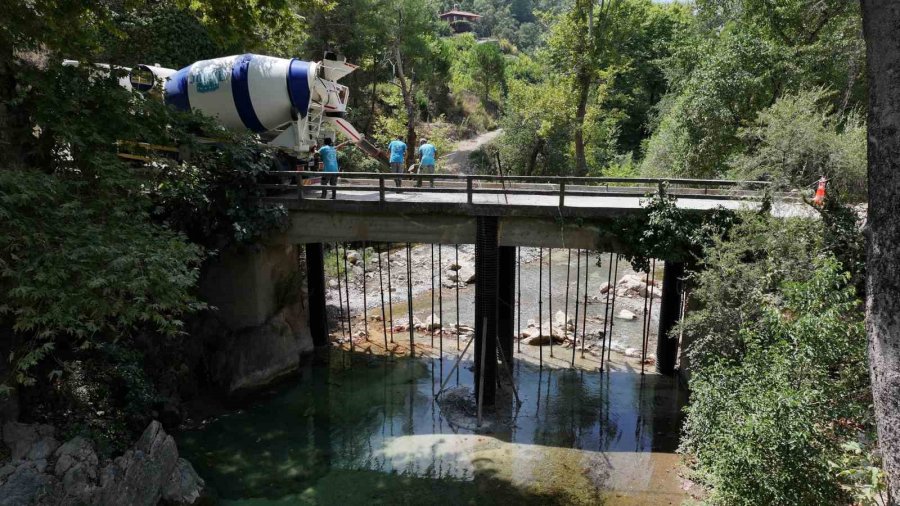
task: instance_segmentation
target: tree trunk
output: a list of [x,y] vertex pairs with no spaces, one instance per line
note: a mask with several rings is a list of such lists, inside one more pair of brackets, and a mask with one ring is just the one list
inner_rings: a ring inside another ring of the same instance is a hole
[[377,73],[378,57],[376,53],[373,56],[372,85],[370,109],[370,114],[366,125],[365,132],[367,136],[371,135],[371,130],[374,123],[376,107],[377,93]]
[[402,60],[402,55],[398,45],[394,47],[394,54],[396,62],[396,71],[401,90],[402,95],[407,113],[407,166],[414,157],[410,154],[414,152],[416,141],[416,133],[415,129],[416,121],[416,116],[415,105],[413,101],[413,93],[411,81],[407,80],[404,71]]
[[576,114],[576,125],[574,135],[576,166],[575,176],[582,177],[587,175],[587,168],[584,144],[584,132],[583,132],[586,113],[587,102],[589,97],[590,87],[590,75],[586,72],[581,72],[578,78],[579,94],[579,99]]
[[896,77],[900,66],[900,4],[894,0],[861,0],[867,53],[869,91],[868,116],[868,193],[869,205],[867,223],[867,283],[866,302],[869,363],[879,443],[883,457],[883,464],[889,480],[890,504],[896,505],[900,499],[900,80]]
[[544,139],[538,139],[538,140],[533,147],[529,157],[527,166],[526,171],[524,175],[531,176],[535,174],[536,168],[537,158],[543,148],[544,144]]

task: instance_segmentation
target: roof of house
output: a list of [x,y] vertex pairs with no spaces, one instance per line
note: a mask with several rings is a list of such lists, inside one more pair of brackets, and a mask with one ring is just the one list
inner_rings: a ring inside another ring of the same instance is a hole
[[473,18],[477,19],[481,17],[480,15],[473,13],[454,9],[447,12],[443,13],[439,15],[441,18],[454,15],[459,16]]

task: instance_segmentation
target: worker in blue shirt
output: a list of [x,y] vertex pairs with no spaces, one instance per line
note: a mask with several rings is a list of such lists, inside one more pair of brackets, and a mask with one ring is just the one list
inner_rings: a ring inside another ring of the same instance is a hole
[[[407,146],[402,140],[394,139],[389,144],[388,149],[390,154],[390,158],[389,160],[392,171],[396,174],[404,174],[404,164]],[[397,187],[401,187],[401,177],[395,178],[395,183]]]
[[[337,150],[347,144],[346,142],[335,147],[331,138],[325,138],[322,146],[319,150],[319,155],[323,172],[322,181],[322,188],[321,198],[325,198],[327,193],[327,184],[336,187],[339,170],[337,158]],[[336,189],[332,187],[332,199],[336,199]]]
[[[435,174],[435,161],[436,149],[434,145],[430,143],[425,139],[421,139],[419,149],[418,147],[419,163],[419,174]],[[421,186],[423,179],[419,179],[416,186]],[[432,178],[430,181],[432,187],[434,187],[434,181]]]

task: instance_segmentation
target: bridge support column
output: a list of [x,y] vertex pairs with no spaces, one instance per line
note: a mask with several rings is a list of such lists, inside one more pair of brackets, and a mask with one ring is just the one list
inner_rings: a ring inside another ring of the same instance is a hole
[[[498,242],[498,217],[478,217],[476,225],[475,258],[476,283],[475,302],[475,382],[476,400],[481,394],[484,406],[494,406],[496,397],[498,310],[500,250]],[[484,358],[482,365],[482,353]]]
[[659,319],[659,329],[657,347],[657,359],[656,368],[659,373],[666,375],[674,375],[677,359],[679,342],[677,337],[669,337],[670,330],[680,321],[682,302],[682,278],[684,274],[685,267],[683,262],[674,262],[666,261],[664,270]]
[[328,332],[326,306],[325,289],[324,248],[322,243],[307,243],[305,247],[309,304],[309,325],[314,347],[321,347],[328,345]]
[[503,246],[499,248],[498,296],[498,345],[502,352],[502,356],[512,365],[513,348],[515,339],[515,302],[516,282],[515,278],[516,268],[516,247]]

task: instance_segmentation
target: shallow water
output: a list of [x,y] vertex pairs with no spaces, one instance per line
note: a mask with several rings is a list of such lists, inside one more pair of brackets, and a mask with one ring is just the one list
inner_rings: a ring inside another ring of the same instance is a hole
[[[522,403],[518,410],[511,399],[498,409],[515,423],[497,425],[487,434],[452,425],[432,398],[452,366],[452,360],[393,358],[350,354],[335,350],[325,363],[305,366],[294,380],[237,411],[217,417],[202,428],[177,435],[179,447],[225,504],[571,504],[628,503],[679,504],[684,496],[676,474],[679,459],[675,455],[684,395],[676,380],[656,375],[539,368],[518,362],[513,373]],[[464,363],[448,385],[472,386],[471,364]]]

